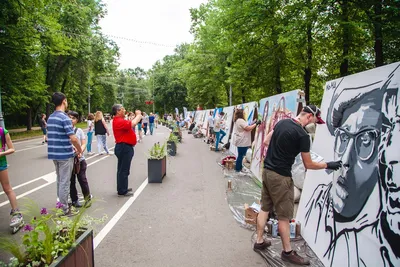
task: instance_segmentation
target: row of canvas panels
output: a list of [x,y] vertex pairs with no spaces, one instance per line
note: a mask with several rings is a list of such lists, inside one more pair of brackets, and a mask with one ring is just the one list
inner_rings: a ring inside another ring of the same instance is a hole
[[[311,150],[326,161],[341,160],[343,164],[339,170],[329,173],[322,170],[307,170],[296,219],[302,223],[302,235],[312,249],[326,266],[342,266],[346,267],[359,266],[400,266],[400,79],[400,61],[370,70],[330,81],[326,82],[321,106],[322,118],[326,123],[317,127]],[[256,177],[261,180],[262,163],[267,149],[263,144],[264,138],[281,119],[294,117],[299,112],[299,91],[293,91],[262,99],[257,104],[253,103],[243,104],[249,123],[255,118],[261,119],[262,123],[255,134],[252,149],[251,170]],[[203,122],[203,127],[207,127],[207,111],[195,112],[196,122]],[[232,119],[234,107],[225,107],[227,126]],[[234,146],[231,151],[236,152]],[[227,136],[224,141],[229,141]]]
[[235,134],[233,126],[234,112],[236,108],[244,109],[244,119],[248,122],[249,126],[255,120],[260,120],[261,123],[252,135],[252,153],[251,170],[256,177],[261,181],[262,163],[266,155],[266,147],[263,145],[265,136],[273,129],[277,122],[283,119],[295,117],[298,113],[299,107],[303,100],[301,90],[294,90],[292,91],[261,99],[259,102],[251,102],[234,106],[189,112],[193,116],[197,125],[201,124],[203,129],[208,132],[208,118],[211,111],[213,111],[213,115],[214,117],[222,111],[225,113],[223,119],[226,126],[225,130],[227,134],[222,140],[223,143],[230,142],[230,152],[237,156],[237,147],[233,146],[232,138]]

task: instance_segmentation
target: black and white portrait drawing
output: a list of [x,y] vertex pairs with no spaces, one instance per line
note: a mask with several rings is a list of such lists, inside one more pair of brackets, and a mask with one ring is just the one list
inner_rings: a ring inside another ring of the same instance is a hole
[[346,77],[327,83],[322,104],[322,115],[326,117],[326,124],[318,128],[312,150],[322,156],[326,161],[341,160],[343,164],[341,169],[328,174],[324,171],[309,171],[303,189],[299,210],[298,218],[304,225],[303,236],[326,266],[400,266],[400,174],[394,175],[400,159],[400,141],[393,140],[400,137],[398,95],[400,79],[400,63],[390,65]]

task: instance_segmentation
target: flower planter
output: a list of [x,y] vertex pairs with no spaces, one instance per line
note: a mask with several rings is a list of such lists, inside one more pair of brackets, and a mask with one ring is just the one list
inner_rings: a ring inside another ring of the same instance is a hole
[[72,247],[67,255],[58,257],[49,267],[94,267],[94,260],[93,237],[93,230],[86,230],[76,241],[76,246]]
[[164,157],[164,158],[160,160],[154,159],[148,159],[148,182],[151,183],[162,183],[162,181],[164,177],[166,174],[166,157]]
[[173,156],[175,156],[177,151],[177,147],[175,142],[173,141],[167,141],[167,147],[168,155]]
[[174,135],[177,136],[180,143],[182,142],[182,137],[180,133],[178,132],[173,132]]

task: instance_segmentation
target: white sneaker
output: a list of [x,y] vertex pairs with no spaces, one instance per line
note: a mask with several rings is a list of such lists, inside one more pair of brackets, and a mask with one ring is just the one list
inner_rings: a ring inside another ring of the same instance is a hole
[[114,153],[113,151],[110,151],[106,154],[111,155],[115,154]]

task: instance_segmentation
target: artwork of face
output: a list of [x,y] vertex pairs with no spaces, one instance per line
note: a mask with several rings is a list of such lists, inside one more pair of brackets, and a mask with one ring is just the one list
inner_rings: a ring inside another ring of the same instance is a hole
[[398,95],[395,94],[391,95],[387,95],[382,112],[383,116],[383,126],[382,143],[380,147],[379,159],[381,175],[381,205],[382,209],[381,222],[384,233],[386,236],[390,235],[394,238],[393,236],[397,236],[397,241],[400,240],[400,159],[399,155],[400,141],[400,107],[398,97]]
[[345,110],[343,116],[345,119],[335,131],[334,160],[341,160],[344,166],[333,173],[333,187],[330,193],[333,201],[333,206],[336,212],[346,219],[351,219],[356,216],[364,205],[366,200],[370,194],[378,179],[378,170],[377,163],[380,127],[381,122],[380,117],[380,111],[375,109],[375,99],[360,99],[363,103],[360,105],[354,105]]

